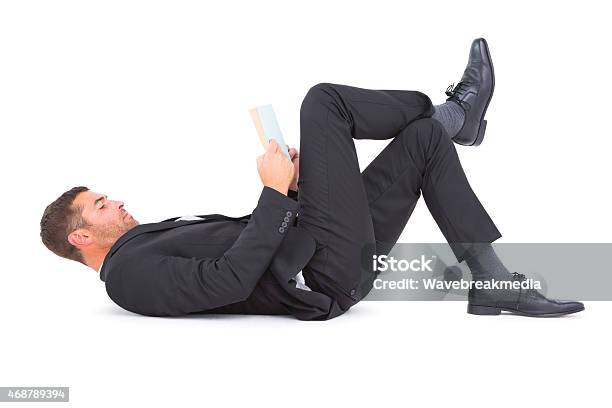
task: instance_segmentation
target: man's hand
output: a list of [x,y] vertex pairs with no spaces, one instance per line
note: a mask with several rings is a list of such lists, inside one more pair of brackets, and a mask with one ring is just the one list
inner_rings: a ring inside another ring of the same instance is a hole
[[297,149],[293,148],[289,148],[289,146],[287,146],[289,154],[290,157],[294,167],[294,173],[292,181],[289,187],[289,189],[294,191],[298,191],[298,185],[297,185],[299,177],[299,153]]
[[257,158],[257,168],[261,179],[264,186],[274,189],[282,194],[287,195],[288,189],[293,180],[294,172],[294,165],[280,150],[278,143],[273,139],[271,139],[265,153]]

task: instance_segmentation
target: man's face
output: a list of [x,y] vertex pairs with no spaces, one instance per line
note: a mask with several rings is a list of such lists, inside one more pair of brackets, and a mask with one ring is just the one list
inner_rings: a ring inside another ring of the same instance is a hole
[[117,239],[131,229],[139,224],[124,208],[124,203],[120,201],[108,200],[106,195],[90,191],[86,191],[78,194],[73,202],[73,206],[82,206],[82,217],[89,225],[72,233],[69,239],[73,244],[81,248],[93,245],[97,247],[109,247],[113,245]]

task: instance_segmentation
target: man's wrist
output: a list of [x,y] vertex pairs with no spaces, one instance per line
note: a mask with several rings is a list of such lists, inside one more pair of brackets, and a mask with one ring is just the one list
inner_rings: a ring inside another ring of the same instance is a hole
[[269,184],[271,185],[264,185],[266,186],[277,191],[278,192],[286,196],[287,196],[288,191],[288,187],[277,186],[273,185]]

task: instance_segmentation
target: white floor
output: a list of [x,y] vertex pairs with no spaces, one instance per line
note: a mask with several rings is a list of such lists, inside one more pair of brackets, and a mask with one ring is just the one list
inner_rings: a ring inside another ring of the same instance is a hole
[[586,312],[559,319],[536,319],[511,316],[485,317],[466,315],[464,302],[363,302],[344,316],[325,322],[302,322],[286,317],[248,316],[203,316],[167,319],[140,317],[124,311],[100,297],[98,305],[84,304],[80,309],[63,302],[62,310],[53,305],[46,309],[3,313],[2,360],[0,364],[0,386],[30,385],[70,386],[70,405],[87,407],[130,406],[188,406],[235,407],[251,405],[312,407],[317,406],[473,406],[515,407],[519,404],[554,406],[583,406],[585,401],[609,401],[608,389],[611,337],[608,316],[612,309],[610,302],[588,302]]

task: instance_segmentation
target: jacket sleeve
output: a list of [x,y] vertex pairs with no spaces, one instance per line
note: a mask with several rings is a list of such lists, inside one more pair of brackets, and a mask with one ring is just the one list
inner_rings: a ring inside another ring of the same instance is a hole
[[274,255],[289,230],[293,226],[298,202],[268,187],[263,187],[258,203],[247,225],[232,246],[220,258],[189,258],[178,256],[162,255],[150,256],[131,267],[129,273],[120,273],[124,305],[119,305],[140,314],[159,316],[180,315],[203,311],[245,300],[251,293],[271,262]]

